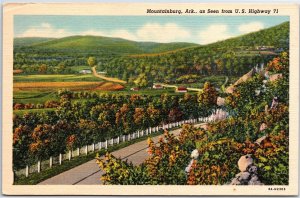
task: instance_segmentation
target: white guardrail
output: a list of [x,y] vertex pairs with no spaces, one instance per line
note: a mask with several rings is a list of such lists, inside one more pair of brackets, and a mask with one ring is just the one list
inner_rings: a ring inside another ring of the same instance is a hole
[[190,123],[192,124],[200,122],[213,122],[219,120],[225,119],[228,115],[224,110],[218,109],[211,116],[201,118],[184,120],[178,122],[168,123],[161,126],[151,127],[144,130],[139,130],[133,133],[126,135],[121,135],[115,138],[104,140],[106,141],[94,143],[90,145],[86,145],[80,148],[74,150],[70,150],[65,153],[62,153],[57,156],[50,157],[49,160],[39,161],[35,164],[31,165],[26,165],[26,168],[15,171],[14,174],[19,176],[24,174],[27,178],[31,174],[36,172],[40,173],[43,170],[50,168],[57,165],[61,165],[65,160],[70,160],[81,155],[87,155],[91,152],[99,151],[103,149],[107,150],[111,146],[119,144],[123,142],[134,140],[134,139],[150,135],[152,133],[157,132],[162,129],[162,130],[175,128],[180,126],[186,123]]

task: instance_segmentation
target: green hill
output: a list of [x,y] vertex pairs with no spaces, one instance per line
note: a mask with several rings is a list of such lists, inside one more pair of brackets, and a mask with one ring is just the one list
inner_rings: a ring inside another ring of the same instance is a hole
[[70,51],[75,52],[73,51],[85,53],[91,52],[92,53],[97,52],[111,54],[128,54],[151,53],[156,53],[183,48],[197,46],[197,44],[187,43],[166,43],[144,42],[137,42],[119,38],[114,38],[98,36],[71,36],[58,39],[53,39],[49,41],[41,40],[41,42],[33,42],[30,40],[24,38],[23,43],[28,43],[32,42],[32,45],[23,45],[29,48],[35,50],[63,52]]
[[181,78],[183,75],[187,82],[197,82],[197,77],[200,78],[204,76],[218,75],[239,76],[248,71],[255,66],[266,65],[273,57],[278,55],[282,50],[288,50],[289,46],[289,21],[276,26],[259,31],[251,33],[206,45],[155,55],[148,54],[137,56],[131,56],[115,58],[101,65],[101,70],[108,71],[108,75],[126,79],[133,81],[142,73],[146,75],[147,79],[151,82],[182,83]]
[[[281,51],[289,49],[289,21],[276,26],[262,30],[206,45],[201,45],[190,43],[166,43],[144,42],[137,42],[119,38],[115,38],[96,36],[74,36],[57,39],[36,41],[38,39],[25,39],[22,43],[20,40],[14,44],[24,43],[23,47],[16,47],[14,53],[14,69],[22,69],[25,74],[32,74],[39,73],[39,65],[44,64],[48,66],[47,73],[69,73],[74,70],[74,66],[86,66],[88,56],[95,56],[98,63],[97,70],[102,71],[107,71],[108,76],[113,77],[132,82],[140,76],[145,76],[149,85],[153,82],[178,83],[191,83],[198,82],[198,79],[207,76],[215,75],[228,76],[238,76],[249,71],[254,66],[263,64],[266,65],[273,57],[278,55]],[[57,69],[60,64],[64,65],[61,70]]]
[[56,39],[55,38],[51,38],[37,37],[24,37],[20,38],[14,38],[14,47],[21,47],[28,46],[39,43],[46,42],[52,40]]

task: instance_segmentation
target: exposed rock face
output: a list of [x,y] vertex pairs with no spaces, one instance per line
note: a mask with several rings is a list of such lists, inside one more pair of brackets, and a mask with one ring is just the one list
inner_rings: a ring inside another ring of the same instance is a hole
[[240,158],[238,162],[238,165],[241,172],[237,174],[236,175],[231,181],[230,185],[263,185],[259,179],[257,171],[257,167],[254,165],[253,164],[253,160],[250,155],[245,155]]
[[225,104],[225,98],[219,97],[217,99],[217,105],[220,106],[224,106]]
[[239,170],[242,172],[246,171],[248,166],[250,166],[253,162],[253,160],[250,155],[247,155],[243,156],[239,159],[238,164]]
[[185,169],[186,174],[188,175],[192,166],[192,165],[194,162],[199,156],[199,154],[198,149],[194,149],[191,153],[191,158],[192,158],[189,164]]
[[264,123],[263,122],[260,126],[260,131],[262,131],[268,128],[268,126]]
[[283,77],[281,73],[277,73],[279,74],[274,74],[269,76],[269,80],[272,82],[282,78]]
[[263,136],[261,137],[254,142],[259,145],[267,138],[267,137],[268,136]]
[[249,79],[256,73],[254,69],[251,69],[251,70],[240,78],[232,85],[226,88],[225,92],[228,93],[233,93],[234,90],[237,85],[247,81]]

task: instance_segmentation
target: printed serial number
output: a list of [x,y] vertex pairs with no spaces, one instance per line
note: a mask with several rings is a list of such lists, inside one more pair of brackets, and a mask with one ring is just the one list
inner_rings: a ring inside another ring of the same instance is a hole
[[269,190],[282,191],[283,191],[287,190],[283,187],[273,188],[272,189],[271,187],[267,189]]

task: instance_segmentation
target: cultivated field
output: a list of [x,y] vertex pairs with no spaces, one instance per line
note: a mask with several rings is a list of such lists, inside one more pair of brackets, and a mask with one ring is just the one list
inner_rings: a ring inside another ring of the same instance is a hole
[[14,82],[80,82],[82,81],[101,82],[102,80],[96,77],[91,74],[84,74],[86,75],[80,74],[45,74],[43,75],[15,75],[14,78]]
[[48,89],[46,90],[55,89],[61,89],[80,90],[105,90],[109,91],[118,90],[122,90],[124,87],[122,85],[114,83],[108,82],[17,82],[13,84],[14,91],[21,90],[31,90]]
[[84,89],[85,90],[89,90],[94,89],[104,84],[102,83],[104,82],[20,82],[16,83],[14,83],[13,87],[15,91],[20,90],[26,90],[45,89],[64,89],[62,88],[73,90],[80,90]]

